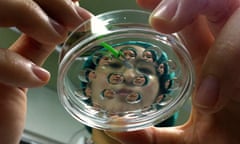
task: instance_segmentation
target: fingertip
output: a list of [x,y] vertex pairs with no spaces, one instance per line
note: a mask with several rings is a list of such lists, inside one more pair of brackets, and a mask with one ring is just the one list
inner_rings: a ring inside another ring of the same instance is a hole
[[92,13],[85,9],[76,5],[75,4],[75,8],[78,14],[82,19],[83,21],[87,20],[93,16],[94,16]]
[[178,23],[175,22],[177,21],[169,20],[168,20],[162,17],[154,16],[152,13],[149,19],[149,22],[152,27],[153,28],[157,31],[161,32],[162,33],[170,34],[173,33],[178,32],[182,29],[183,29],[185,25]]
[[[161,32],[166,33],[172,33],[177,32],[183,29],[187,26],[191,24],[199,17],[202,10],[205,3],[200,0],[195,1],[189,0],[182,1],[176,0],[164,0],[155,8],[150,16],[150,23],[152,27]],[[193,4],[197,4],[195,8],[191,8]],[[188,9],[188,11],[185,10]]]
[[176,23],[175,19],[176,19],[175,15],[178,8],[178,2],[176,2],[176,0],[167,0],[163,1],[153,10],[153,11],[150,16],[149,21],[152,27],[158,31],[165,33],[172,33],[178,31],[181,27]]
[[150,10],[155,8],[157,4],[158,5],[162,0],[136,0],[137,4],[141,6],[141,7],[146,9],[150,9]]
[[169,21],[163,18],[161,18],[151,15],[149,21],[149,22],[152,27],[153,28],[158,31],[164,33],[168,33],[166,34],[172,33],[178,31],[179,28],[172,26],[172,23]]
[[0,65],[1,69],[0,70],[0,82],[4,84],[9,85],[16,87],[28,88],[41,86],[45,84],[49,81],[50,75],[47,71],[40,67],[34,64],[29,60],[18,54],[10,50],[0,50],[0,57],[1,55]]
[[36,81],[37,81],[41,84],[45,84],[49,81],[50,77],[50,73],[48,71],[41,67],[34,64],[31,65],[31,66],[33,74],[36,76]]
[[105,131],[106,134],[117,141],[121,143],[128,144],[139,144],[139,142],[143,143],[144,144],[153,143],[152,128],[148,128],[146,129],[134,131],[120,132],[115,132]]
[[139,144],[140,142],[143,144],[168,143],[174,144],[179,143],[183,143],[184,139],[183,130],[175,127],[168,128],[164,127],[160,128],[154,127],[151,127],[141,130],[125,132],[105,132],[106,134],[120,142],[126,144]]

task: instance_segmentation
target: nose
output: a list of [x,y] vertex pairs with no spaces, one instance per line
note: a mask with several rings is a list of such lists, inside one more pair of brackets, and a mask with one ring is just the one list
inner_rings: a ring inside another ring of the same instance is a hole
[[123,74],[125,82],[125,83],[130,84],[134,84],[132,83],[136,76],[137,76],[136,71],[137,70],[135,70],[131,68],[132,69],[126,69]]

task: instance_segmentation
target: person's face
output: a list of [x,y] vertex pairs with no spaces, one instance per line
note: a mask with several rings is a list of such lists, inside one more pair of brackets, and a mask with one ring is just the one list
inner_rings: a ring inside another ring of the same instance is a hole
[[164,74],[165,70],[165,68],[164,64],[161,63],[158,67],[158,71],[161,75]]
[[[123,58],[126,60],[120,60],[120,58],[112,58],[110,62],[108,58],[106,63],[99,63],[95,70],[96,77],[92,81],[91,89],[92,91],[92,101],[94,105],[97,105],[108,111],[113,112],[120,112],[139,109],[150,106],[154,101],[158,95],[159,91],[159,84],[157,71],[155,65],[146,60],[143,54],[145,49],[139,46],[131,45],[126,45],[115,48],[118,50],[123,51]],[[99,62],[107,60],[105,58]]]
[[154,61],[153,57],[154,57],[152,52],[148,50],[147,50],[143,52],[143,59],[147,61],[148,62],[153,62]]

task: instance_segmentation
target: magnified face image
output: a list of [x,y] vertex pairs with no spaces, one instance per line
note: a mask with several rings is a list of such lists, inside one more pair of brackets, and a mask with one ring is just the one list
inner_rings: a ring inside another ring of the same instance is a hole
[[[139,44],[137,45],[125,43],[125,44],[113,47],[122,54],[118,57],[111,56],[111,58],[103,56],[101,56],[95,66],[94,71],[89,72],[89,79],[92,85],[89,87],[88,98],[91,93],[91,101],[94,105],[98,105],[102,109],[108,112],[113,113],[129,111],[132,111],[145,108],[151,106],[155,101],[160,102],[159,97],[162,97],[163,93],[160,87],[166,88],[164,87],[169,86],[170,82],[166,80],[166,84],[162,84],[161,76],[165,73],[164,66],[161,70],[161,62],[156,61],[156,55],[151,51]],[[104,54],[110,55],[112,53],[104,51]]]
[[143,59],[147,62],[151,62],[149,63],[154,62],[155,57],[156,57],[153,51],[151,50],[145,50],[143,53]]
[[120,50],[122,52],[122,56],[127,60],[132,60],[136,58],[137,54],[135,48],[129,47],[125,47]]

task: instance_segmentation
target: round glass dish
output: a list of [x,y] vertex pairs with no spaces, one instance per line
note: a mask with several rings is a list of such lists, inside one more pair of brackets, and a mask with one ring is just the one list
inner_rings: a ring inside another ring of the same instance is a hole
[[186,49],[177,38],[176,35],[168,35],[160,33],[151,28],[148,22],[149,13],[137,10],[119,10],[101,14],[92,18],[81,25],[69,35],[61,51],[57,87],[59,96],[64,107],[75,119],[88,126],[104,130],[119,131],[128,131],[142,129],[164,121],[176,112],[190,96],[194,85],[194,72],[190,56]]

